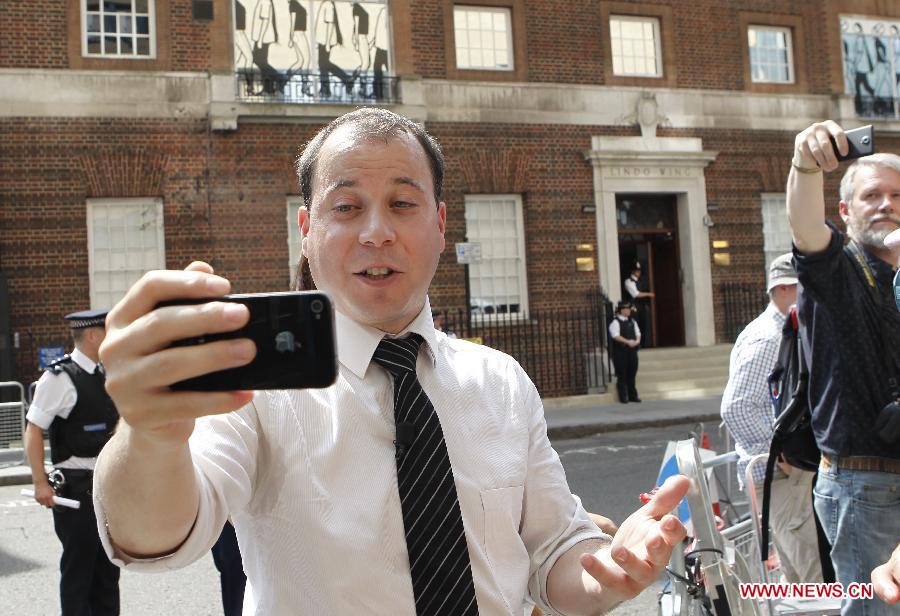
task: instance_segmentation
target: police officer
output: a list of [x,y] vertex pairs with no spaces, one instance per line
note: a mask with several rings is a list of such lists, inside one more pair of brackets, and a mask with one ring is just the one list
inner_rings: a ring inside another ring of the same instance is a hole
[[637,323],[632,317],[632,304],[627,301],[620,301],[617,306],[616,315],[609,326],[609,337],[612,342],[611,346],[613,362],[617,378],[617,387],[620,403],[641,402],[637,392],[635,382],[638,365],[638,350],[641,339],[641,331]]
[[[90,494],[96,457],[111,435],[118,419],[116,408],[104,388],[105,376],[99,363],[98,349],[105,336],[105,310],[90,310],[67,315],[75,346],[74,352],[52,363],[40,378],[26,418],[25,446],[31,468],[36,500],[46,507],[53,507],[54,527],[62,546],[60,596],[63,616],[119,615],[119,569],[109,561],[100,543]],[[49,481],[44,466],[44,433],[49,430],[52,470]],[[54,494],[79,501],[80,509],[52,506]]]
[[647,291],[643,291],[639,289],[639,284],[642,274],[642,267],[640,262],[636,261],[633,265],[629,277],[623,281],[624,294],[623,299],[631,302],[632,308],[632,317],[643,327],[645,336],[644,341],[644,347],[652,346],[652,342],[650,339],[650,306],[651,308],[650,298],[654,298],[654,293]]

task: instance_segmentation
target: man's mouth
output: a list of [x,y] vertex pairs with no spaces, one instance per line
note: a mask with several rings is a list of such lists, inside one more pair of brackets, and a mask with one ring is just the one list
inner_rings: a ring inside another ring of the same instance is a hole
[[356,273],[356,275],[362,276],[370,280],[381,280],[395,273],[395,270],[387,267],[371,267]]

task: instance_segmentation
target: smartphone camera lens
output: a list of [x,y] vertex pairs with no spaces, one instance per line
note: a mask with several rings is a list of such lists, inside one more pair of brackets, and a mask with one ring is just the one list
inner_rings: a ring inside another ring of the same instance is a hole
[[310,304],[310,308],[313,314],[321,314],[324,309],[324,305],[322,301],[318,299],[314,299]]

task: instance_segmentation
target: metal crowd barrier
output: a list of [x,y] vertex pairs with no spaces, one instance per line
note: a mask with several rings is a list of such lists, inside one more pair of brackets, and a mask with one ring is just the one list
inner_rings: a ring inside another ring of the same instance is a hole
[[13,388],[18,391],[18,400],[10,402],[0,402],[0,452],[7,450],[14,453],[13,457],[0,458],[0,467],[21,465],[25,460],[23,440],[24,436],[26,407],[25,390],[21,383],[13,381],[0,382],[0,390]]

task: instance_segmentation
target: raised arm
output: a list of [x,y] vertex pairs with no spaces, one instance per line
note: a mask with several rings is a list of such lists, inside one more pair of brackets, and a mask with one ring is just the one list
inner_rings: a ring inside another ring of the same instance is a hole
[[206,263],[194,263],[185,271],[159,271],[146,274],[107,317],[107,336],[99,352],[107,373],[106,386],[121,416],[116,433],[100,453],[95,472],[95,494],[105,515],[110,537],[118,549],[135,558],[171,553],[188,537],[198,512],[199,494],[188,444],[197,417],[236,410],[251,400],[252,392],[203,393],[170,391],[169,385],[189,377],[246,364],[256,353],[250,340],[226,340],[195,346],[168,348],[171,342],[182,338],[237,329],[250,318],[245,305],[219,302],[154,309],[160,301],[178,298],[200,298],[221,296],[230,290],[229,281],[214,275]]
[[801,253],[808,254],[819,252],[827,247],[831,237],[831,233],[825,224],[824,173],[831,172],[839,166],[830,138],[833,135],[841,153],[848,152],[848,142],[843,130],[839,125],[830,120],[824,122],[814,124],[803,131],[796,136],[794,154],[787,181],[786,196],[787,211],[794,244]]

